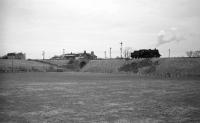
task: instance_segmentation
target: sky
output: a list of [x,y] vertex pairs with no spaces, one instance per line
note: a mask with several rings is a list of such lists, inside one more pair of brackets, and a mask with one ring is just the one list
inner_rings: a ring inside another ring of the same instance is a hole
[[0,56],[10,52],[22,52],[26,53],[27,58],[42,58],[42,51],[45,51],[45,58],[50,58],[56,55],[61,55],[64,48],[66,53],[73,52],[77,53],[85,51],[89,52],[93,51],[99,57],[104,57],[104,51],[107,51],[107,57],[109,52],[109,48],[112,47],[112,57],[120,56],[120,42],[123,42],[123,50],[130,46],[133,50],[158,48],[162,57],[168,57],[168,49],[170,48],[172,57],[177,57],[186,56],[186,51],[191,50],[200,50],[200,0],[0,0]]

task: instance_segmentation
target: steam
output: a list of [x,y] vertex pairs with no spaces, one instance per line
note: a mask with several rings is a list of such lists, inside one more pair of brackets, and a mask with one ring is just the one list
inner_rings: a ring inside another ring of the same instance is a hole
[[184,39],[183,35],[179,32],[178,32],[177,28],[173,27],[167,30],[161,30],[158,34],[158,41],[156,47],[157,47],[164,44],[172,42],[178,42],[184,40]]

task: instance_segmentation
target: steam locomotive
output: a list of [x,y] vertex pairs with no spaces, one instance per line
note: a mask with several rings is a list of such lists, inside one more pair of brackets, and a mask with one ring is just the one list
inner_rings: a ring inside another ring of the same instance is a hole
[[161,56],[158,50],[156,49],[150,50],[152,49],[140,49],[142,50],[138,50],[131,53],[131,57],[134,58],[152,58],[156,57],[157,58]]

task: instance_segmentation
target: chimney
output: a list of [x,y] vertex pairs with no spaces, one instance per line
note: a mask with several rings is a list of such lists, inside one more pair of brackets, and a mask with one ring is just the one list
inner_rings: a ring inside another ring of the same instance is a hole
[[94,55],[94,51],[91,51],[91,55]]

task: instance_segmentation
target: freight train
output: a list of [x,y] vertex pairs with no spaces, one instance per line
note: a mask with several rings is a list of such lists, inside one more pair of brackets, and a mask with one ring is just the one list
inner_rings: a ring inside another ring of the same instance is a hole
[[157,58],[161,56],[158,50],[156,49],[150,50],[152,49],[140,49],[142,50],[138,50],[131,53],[131,57],[134,58],[152,58],[156,57]]

